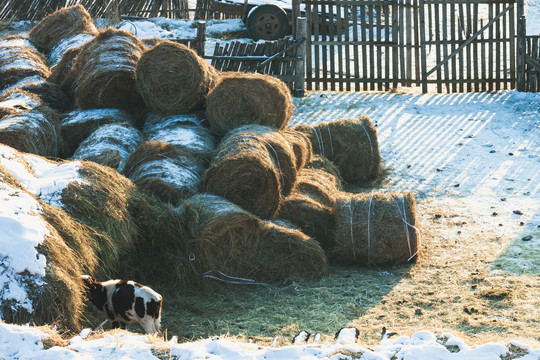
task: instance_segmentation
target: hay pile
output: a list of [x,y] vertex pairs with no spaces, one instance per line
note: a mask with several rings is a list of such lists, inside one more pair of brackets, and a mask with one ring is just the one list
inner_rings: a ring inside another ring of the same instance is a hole
[[39,106],[31,110],[22,112],[16,112],[10,115],[3,117],[0,121],[0,142],[15,148],[20,151],[31,153],[43,156],[50,156],[54,157],[58,156],[58,150],[59,116],[57,112],[45,106]]
[[51,108],[61,113],[71,110],[73,106],[71,99],[61,90],[59,86],[52,82],[46,81],[41,81],[37,82],[29,82],[15,87],[13,88],[37,95],[43,102],[45,104]]
[[51,14],[44,18],[29,31],[29,40],[42,51],[48,52],[62,40],[68,38],[72,37],[78,34],[97,34],[97,29],[94,24],[90,15],[81,4],[61,9]]
[[347,194],[338,198],[336,202],[336,225],[335,240],[336,244],[333,250],[333,255],[336,261],[342,264],[375,265],[377,266],[403,264],[415,259],[419,246],[419,236],[416,226],[416,202],[414,194],[410,192],[399,193]]
[[145,142],[134,151],[126,162],[123,172],[127,177],[129,177],[138,188],[156,196],[164,202],[168,202],[174,205],[178,205],[185,199],[195,194],[199,191],[200,178],[205,169],[204,163],[199,158],[188,152],[172,145],[161,141],[155,141],[153,142]]
[[201,121],[194,115],[177,115],[164,117],[153,115],[145,122],[143,130],[145,141],[162,141],[184,150],[204,160],[208,164],[213,156],[216,149],[216,142],[214,136],[205,128],[200,125]]
[[268,127],[259,125],[247,125],[231,131],[222,141],[210,166],[204,175],[201,184],[201,189],[206,192],[224,197],[241,207],[264,219],[271,219],[277,211],[281,198],[289,193],[296,181],[296,157],[287,139],[279,132]]
[[30,47],[22,46],[6,46],[0,48],[0,91],[4,90],[15,85],[27,82],[32,82],[46,79],[50,74],[50,70],[39,53]]
[[169,41],[162,41],[143,54],[138,63],[136,73],[137,88],[148,106],[151,110],[163,114],[184,114],[201,107],[209,91],[214,88],[219,76],[218,72],[202,58],[193,51],[184,45]]
[[299,125],[294,128],[307,134],[313,146],[313,151],[318,154],[331,160],[339,169],[345,181],[354,183],[376,179],[381,174],[381,157],[379,151],[376,130],[368,116],[361,116],[357,118],[349,118],[335,121],[320,123],[313,125]]
[[62,156],[67,158],[72,156],[81,143],[100,127],[107,124],[122,123],[134,124],[135,121],[131,115],[123,110],[115,109],[90,109],[88,110],[76,110],[65,115],[60,123],[61,131],[61,135],[63,142]]
[[101,32],[92,40],[82,47],[70,71],[77,75],[74,92],[76,105],[81,109],[102,108],[119,108],[134,114],[141,114],[144,109],[144,103],[135,86],[135,69],[144,49],[143,44],[131,32],[109,28]]
[[285,197],[282,201],[276,218],[289,221],[297,226],[304,232],[319,242],[326,251],[330,249],[334,246],[335,215],[334,211],[335,207],[336,199],[341,189],[341,184],[340,180],[328,173],[322,170],[305,168],[300,171],[298,175],[295,187],[289,196]]
[[55,46],[51,50],[48,56],[48,62],[51,67],[53,67],[59,63],[65,54],[68,50],[76,48],[80,48],[93,39],[94,39],[97,33],[92,34],[86,33],[82,33],[62,40]]
[[265,74],[231,72],[222,74],[220,81],[207,97],[207,107],[206,112],[212,132],[220,136],[235,128],[249,124],[256,124],[269,126],[278,129],[283,129],[288,123],[293,113],[292,97],[288,88],[281,80]]
[[34,94],[29,93],[24,91],[16,90],[10,90],[4,92],[0,94],[0,120],[5,116],[34,109],[38,106],[42,105],[41,99]]
[[108,124],[100,127],[81,143],[71,158],[73,160],[78,159],[92,161],[102,165],[108,166],[121,172],[128,158],[136,149],[140,145],[142,138],[140,132],[128,123],[122,123],[120,124]]

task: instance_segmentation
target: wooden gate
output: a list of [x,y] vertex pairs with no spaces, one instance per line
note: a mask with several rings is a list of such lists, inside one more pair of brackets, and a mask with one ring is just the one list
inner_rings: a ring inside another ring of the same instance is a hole
[[306,62],[306,82],[308,90],[384,90],[410,84],[419,78],[419,46],[418,33],[413,30],[418,28],[418,0],[305,0],[305,13],[308,20],[308,38],[310,42],[307,47]]

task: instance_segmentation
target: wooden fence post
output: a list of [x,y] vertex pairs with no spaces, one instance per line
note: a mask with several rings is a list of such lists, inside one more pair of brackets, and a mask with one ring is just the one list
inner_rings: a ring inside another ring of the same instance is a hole
[[296,57],[301,57],[302,61],[297,61],[295,67],[295,74],[296,78],[294,82],[295,86],[294,92],[294,96],[303,97],[305,94],[305,68],[306,54],[307,18],[303,17],[297,17],[296,20],[296,29],[295,40],[303,42],[297,47],[296,52]]
[[300,0],[292,0],[292,6],[291,21],[293,38],[298,38],[296,35],[296,24],[297,20],[300,16]]
[[206,28],[206,22],[204,21],[197,21],[197,44],[198,42],[197,48],[197,52],[199,56],[204,57],[205,53]]
[[517,69],[517,91],[525,91],[525,73],[526,39],[526,19],[524,15],[524,4],[523,0],[517,0],[517,18],[518,22],[517,27],[517,46],[516,53],[517,57],[516,61]]

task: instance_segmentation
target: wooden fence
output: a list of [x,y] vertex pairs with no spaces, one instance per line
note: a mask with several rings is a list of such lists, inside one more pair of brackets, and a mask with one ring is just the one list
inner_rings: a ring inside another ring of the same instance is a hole
[[540,92],[540,35],[535,36],[526,36],[524,43],[522,76],[522,82],[518,88],[521,91]]
[[308,89],[323,90],[387,90],[401,86],[421,86],[424,92],[433,87],[439,92],[487,91],[516,87],[517,73],[516,55],[517,35],[520,26],[517,8],[523,9],[523,0],[304,0],[309,25],[306,81]]

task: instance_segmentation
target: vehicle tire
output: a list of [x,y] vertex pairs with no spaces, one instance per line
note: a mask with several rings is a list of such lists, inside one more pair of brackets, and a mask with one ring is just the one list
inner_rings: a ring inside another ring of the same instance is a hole
[[246,25],[249,36],[256,41],[261,39],[268,40],[274,40],[282,38],[287,34],[289,23],[288,17],[285,11],[279,6],[272,4],[262,4],[252,9],[247,17]]

